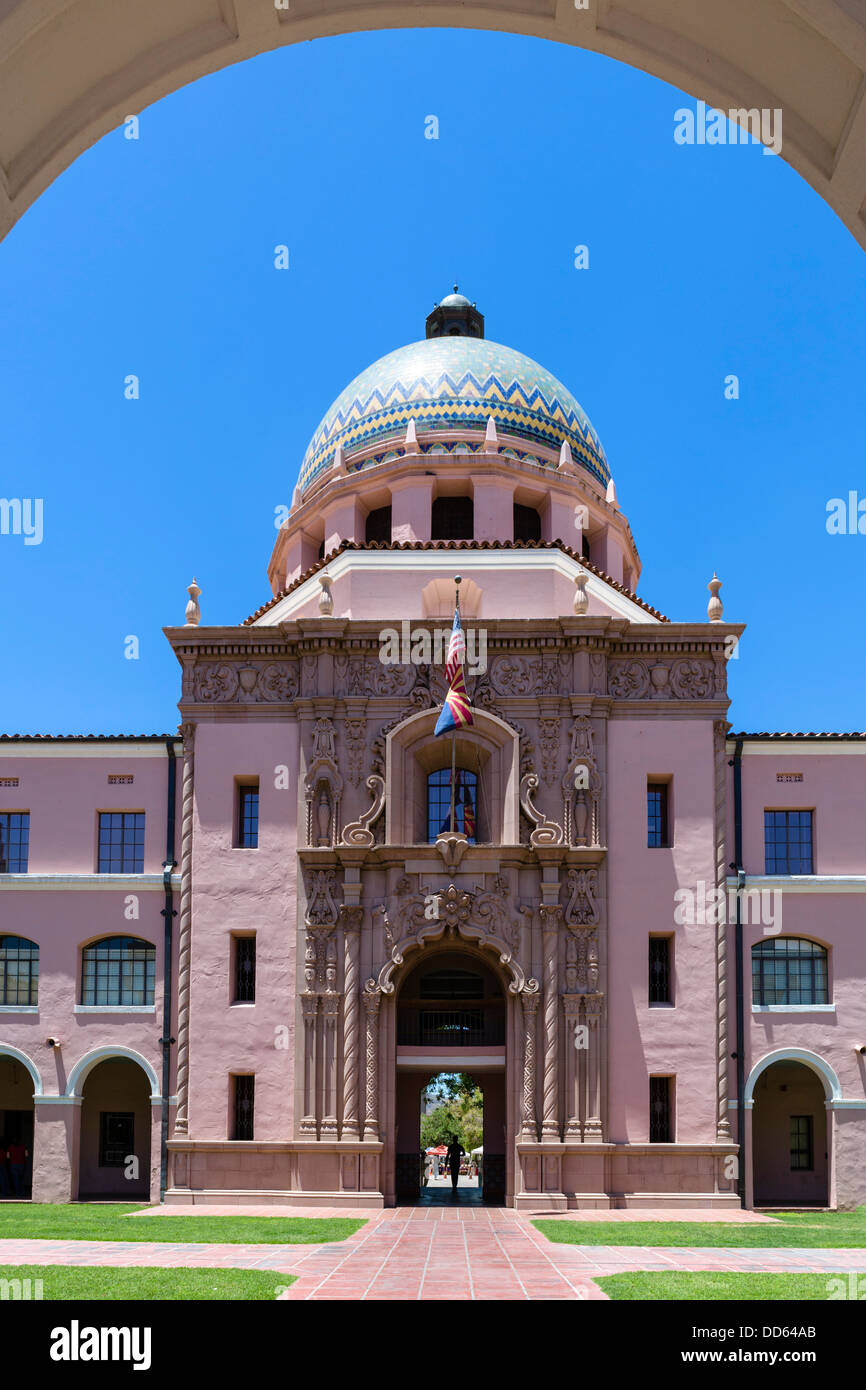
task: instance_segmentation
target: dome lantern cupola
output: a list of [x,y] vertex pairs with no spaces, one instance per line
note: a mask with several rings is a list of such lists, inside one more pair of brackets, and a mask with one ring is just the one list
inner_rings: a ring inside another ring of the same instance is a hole
[[475,304],[459,292],[457,284],[455,284],[452,292],[436,305],[426,319],[426,339],[448,336],[464,336],[484,339],[484,317],[477,309]]

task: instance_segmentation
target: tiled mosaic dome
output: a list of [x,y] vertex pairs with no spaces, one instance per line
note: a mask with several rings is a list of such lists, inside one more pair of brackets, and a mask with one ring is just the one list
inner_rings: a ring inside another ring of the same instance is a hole
[[470,428],[484,431],[491,415],[499,431],[558,449],[565,438],[569,441],[574,459],[606,486],[611,474],[599,437],[572,393],[535,361],[508,347],[484,339],[456,336],[428,339],[405,346],[379,359],[352,381],[329,409],[315,432],[305,456],[299,480],[301,490],[332,463],[337,444],[342,444],[344,454],[380,441],[400,442],[412,418],[419,433],[440,429]]

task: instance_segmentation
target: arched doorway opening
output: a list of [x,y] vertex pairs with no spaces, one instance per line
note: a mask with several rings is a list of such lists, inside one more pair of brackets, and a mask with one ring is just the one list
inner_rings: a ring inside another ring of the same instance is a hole
[[150,1199],[151,1157],[151,1084],[143,1068],[130,1058],[114,1056],[98,1061],[83,1080],[79,1156],[79,1200],[106,1199],[137,1201]]
[[32,1187],[34,1131],[34,1080],[28,1066],[17,1056],[4,1052],[0,1057],[0,1199],[25,1200],[32,1198]]
[[[422,1200],[426,1163],[421,1136],[422,1100],[433,1078],[444,1075],[465,1077],[464,1095],[474,1088],[480,1091],[481,1127],[480,1142],[470,1147],[484,1150],[477,1181],[460,1183],[455,1197],[446,1186],[443,1195],[453,1200],[504,1204],[506,1189],[506,1067],[507,999],[500,976],[477,949],[445,948],[428,954],[405,975],[396,1000],[395,1159],[395,1192],[398,1203]],[[452,1132],[460,1133],[461,1125],[457,1119]],[[425,1193],[428,1201],[435,1184]]]
[[780,1059],[762,1070],[753,1087],[752,1146],[754,1201],[755,1206],[827,1206],[829,1187],[829,1117],[824,1086],[814,1070],[801,1062],[791,1059]]

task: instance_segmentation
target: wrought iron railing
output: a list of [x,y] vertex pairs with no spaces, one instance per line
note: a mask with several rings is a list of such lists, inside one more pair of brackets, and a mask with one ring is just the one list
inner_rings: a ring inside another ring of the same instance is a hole
[[486,1045],[498,1045],[504,1043],[504,1021],[501,1013],[479,1009],[450,1011],[434,1010],[409,1010],[401,1015],[398,1026],[398,1045],[423,1046],[456,1047]]

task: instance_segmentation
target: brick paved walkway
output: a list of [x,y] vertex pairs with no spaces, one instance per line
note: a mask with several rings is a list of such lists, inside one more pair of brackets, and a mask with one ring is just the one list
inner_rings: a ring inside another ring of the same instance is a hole
[[289,1301],[312,1299],[371,1300],[598,1300],[606,1297],[593,1281],[593,1276],[638,1270],[866,1273],[866,1249],[831,1250],[783,1248],[680,1248],[617,1246],[574,1246],[549,1243],[526,1218],[510,1209],[411,1207],[374,1213],[366,1226],[346,1241],[321,1245],[201,1244],[0,1239],[0,1264],[230,1268],[273,1270],[277,1292],[281,1274],[295,1273],[298,1281],[281,1297]]

